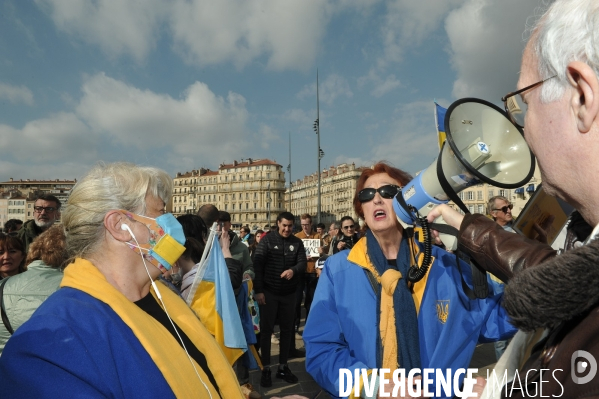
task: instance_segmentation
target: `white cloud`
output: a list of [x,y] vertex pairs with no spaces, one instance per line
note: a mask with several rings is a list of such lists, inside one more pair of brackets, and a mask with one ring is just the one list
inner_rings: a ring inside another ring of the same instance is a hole
[[398,105],[393,119],[387,133],[369,136],[371,149],[370,155],[373,162],[385,160],[406,171],[413,174],[417,171],[426,167],[435,159],[439,152],[434,116],[434,103],[430,100]]
[[[319,83],[318,92],[319,90],[319,101],[329,105],[332,105],[335,100],[340,97],[353,98],[353,93],[350,88],[349,84],[345,78],[337,74],[334,73],[327,76],[323,81]],[[316,100],[316,83],[307,85],[295,96],[299,99],[308,99],[308,98]]]
[[438,29],[440,23],[449,10],[465,0],[390,0],[387,4],[387,12],[381,28],[381,35],[384,48],[383,53],[378,60],[378,66],[384,68],[390,63],[401,62],[406,47],[417,47],[433,32]]
[[30,89],[24,86],[16,86],[7,84],[0,82],[0,100],[5,99],[9,101],[14,104],[23,103],[30,106],[34,104],[34,99],[33,94]]
[[0,125],[0,157],[2,161],[0,168],[7,175],[18,177],[28,176],[32,178],[74,178],[73,173],[78,173],[87,169],[85,165],[91,160],[96,160],[98,155],[98,137],[76,116],[71,113],[58,113],[45,118],[28,122],[23,128],[19,129],[5,125]]
[[[18,169],[17,164],[25,165],[19,176],[31,169],[30,176],[42,177],[68,170],[84,171],[99,160],[111,161],[122,160],[153,165],[172,171],[215,165],[221,162],[223,154],[230,158],[247,155],[244,151],[250,141],[246,136],[246,124],[248,117],[244,98],[238,94],[230,92],[226,98],[216,96],[204,83],[196,82],[185,91],[180,99],[137,88],[100,73],[87,79],[82,87],[83,94],[73,113],[61,113],[29,122],[22,129],[0,124],[0,157],[5,164],[7,172]],[[269,131],[262,129],[263,135]]]
[[539,4],[535,1],[505,0],[500,2],[488,0],[469,0],[461,7],[448,14],[445,25],[450,42],[451,62],[458,75],[453,88],[453,94],[456,98],[467,97],[480,97],[499,104],[502,95],[514,90],[518,77],[521,57],[525,44],[523,37],[527,19]]
[[231,61],[240,68],[265,54],[268,59],[267,67],[274,70],[292,69],[305,70],[312,65],[318,51],[318,46],[324,34],[329,15],[327,3],[323,0],[282,1],[276,0],[259,0],[255,1],[235,0],[175,0],[172,10],[171,27],[177,48],[189,62],[200,65],[214,64]]
[[259,132],[257,133],[256,138],[262,148],[263,149],[268,150],[272,143],[276,143],[281,144],[281,138],[276,130],[272,127],[265,124],[261,124],[259,128]]
[[170,96],[139,89],[100,73],[90,78],[83,85],[83,97],[77,108],[77,114],[89,124],[94,130],[109,135],[114,143],[121,144],[142,150],[162,147],[173,163],[179,157],[206,161],[215,163],[221,161],[217,157],[224,153],[236,156],[241,153],[246,142],[244,131],[248,115],[245,106],[245,99],[238,94],[230,92],[226,99],[215,95],[204,83],[196,82],[188,88],[181,99],[174,99]]
[[401,87],[401,82],[396,78],[394,74],[390,74],[384,79],[380,76],[378,72],[374,68],[369,71],[368,75],[358,78],[358,85],[362,87],[368,84],[370,84],[374,86],[370,93],[373,97],[379,98],[388,93],[400,87]]
[[82,1],[64,0],[36,0],[37,5],[49,14],[58,29],[67,33],[73,38],[97,45],[107,54],[113,57],[124,55],[130,55],[138,61],[142,61],[154,46],[157,39],[159,28],[168,10],[169,2],[162,0]]

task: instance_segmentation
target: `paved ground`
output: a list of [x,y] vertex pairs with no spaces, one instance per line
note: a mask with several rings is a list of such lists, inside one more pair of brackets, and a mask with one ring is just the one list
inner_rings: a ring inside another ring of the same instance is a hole
[[[291,370],[298,378],[298,383],[294,384],[290,384],[282,380],[275,377],[276,369],[277,366],[272,367],[272,378],[273,386],[269,388],[264,388],[260,386],[260,371],[254,371],[250,373],[250,381],[254,388],[263,395],[263,399],[294,394],[302,395],[312,399],[320,392],[320,388],[317,384],[305,370],[305,358],[293,359],[289,361],[289,366]],[[479,369],[479,375],[486,377],[486,369],[493,366],[496,360],[494,348],[493,344],[484,344],[477,346],[471,362],[470,367]],[[271,344],[271,361],[273,365],[277,365],[278,360],[279,346],[276,344]],[[318,399],[330,399],[330,396],[323,392],[318,397]],[[297,348],[303,347],[303,340],[296,340]]]

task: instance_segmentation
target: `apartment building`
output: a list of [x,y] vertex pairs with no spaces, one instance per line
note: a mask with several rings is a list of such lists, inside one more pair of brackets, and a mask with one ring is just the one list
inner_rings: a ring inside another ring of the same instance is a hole
[[[494,196],[505,196],[514,206],[512,213],[515,219],[519,215],[530,198],[541,182],[540,172],[538,166],[533,176],[529,182],[520,187],[513,189],[503,189],[495,187],[485,183],[474,186],[460,192],[459,197],[464,203],[471,213],[476,213],[487,214],[487,204],[490,198]],[[459,209],[452,202],[451,204],[454,208]]]
[[[321,171],[321,222],[326,224],[338,221],[344,216],[351,216],[358,222],[358,218],[353,208],[353,198],[356,188],[357,181],[365,167],[356,167],[354,163],[350,164],[344,163]],[[316,223],[318,186],[318,176],[316,172],[292,183],[291,190],[287,189],[286,194],[286,202],[294,215],[299,215],[307,213],[313,216],[314,223]]]
[[218,209],[230,212],[233,228],[237,229],[243,225],[248,225],[252,229],[263,229],[276,223],[276,218],[279,213],[286,210],[284,201],[285,185],[285,176],[281,165],[269,159],[254,159],[248,158],[228,164],[222,163],[216,171],[202,168],[183,173],[178,173],[174,179],[174,189],[172,203],[172,211],[176,216],[188,213],[196,213],[203,204],[214,204]]

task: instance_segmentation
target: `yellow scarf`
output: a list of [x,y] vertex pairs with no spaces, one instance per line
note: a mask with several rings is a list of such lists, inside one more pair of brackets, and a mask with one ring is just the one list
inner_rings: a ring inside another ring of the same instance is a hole
[[[383,348],[382,367],[394,370],[401,366],[397,364],[397,345],[393,293],[402,275],[399,271],[391,269],[386,271],[381,277],[377,270],[368,257],[367,252],[366,238],[364,237],[354,245],[348,256],[348,260],[369,271],[382,286],[381,294],[380,319],[379,327],[381,338],[381,343]],[[428,272],[423,279],[416,283],[412,288],[412,297],[415,303],[417,313],[418,313],[430,271],[430,267]],[[414,243],[411,247],[416,256],[417,247]],[[423,257],[419,256],[418,262],[421,263]]]
[[[171,333],[156,320],[128,299],[105,279],[103,274],[89,261],[79,258],[65,269],[61,287],[70,287],[83,291],[111,307],[130,328],[151,357],[173,391],[176,397],[189,398],[193,397],[208,398],[208,392],[198,378],[185,352]],[[236,376],[214,339],[184,301],[163,284],[156,284],[159,290],[169,314],[175,323],[189,338],[199,351],[205,355],[209,367],[218,385],[223,398],[243,398]],[[214,398],[220,397],[201,367],[192,359],[198,372]],[[114,354],[118,356],[127,354]],[[152,295],[156,296],[152,289]]]

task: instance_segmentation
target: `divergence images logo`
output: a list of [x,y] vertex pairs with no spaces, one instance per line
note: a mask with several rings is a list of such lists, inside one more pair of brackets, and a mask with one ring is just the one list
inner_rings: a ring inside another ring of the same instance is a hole
[[[588,352],[583,350],[579,350],[574,352],[571,358],[571,375],[574,383],[579,384],[585,384],[589,382],[596,376],[597,372],[597,362],[595,358]],[[585,374],[587,376],[581,376]]]

